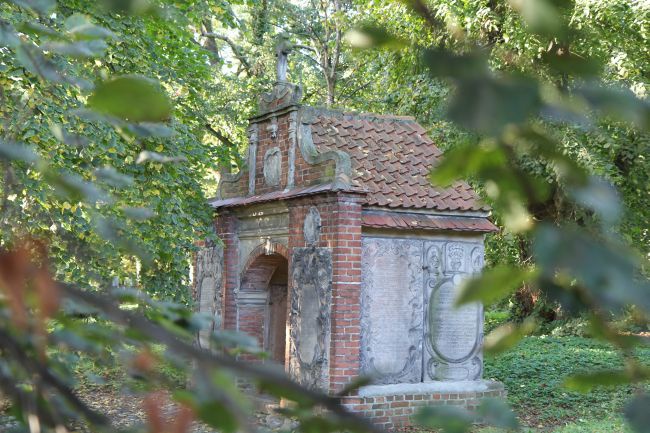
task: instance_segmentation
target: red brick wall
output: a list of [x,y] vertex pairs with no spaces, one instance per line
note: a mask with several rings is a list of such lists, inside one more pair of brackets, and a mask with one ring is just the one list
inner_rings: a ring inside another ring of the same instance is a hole
[[400,393],[392,395],[368,397],[348,397],[343,399],[343,404],[351,411],[359,413],[367,418],[374,424],[387,430],[398,429],[412,424],[411,418],[421,408],[425,406],[448,405],[463,407],[470,410],[476,410],[482,398],[492,397],[505,398],[507,393],[499,383],[494,389],[476,392],[442,393]]
[[361,195],[339,193],[315,196],[294,201],[290,206],[290,230],[289,249],[306,246],[303,234],[303,222],[310,206],[317,206],[321,216],[321,234],[319,246],[331,248],[333,256],[333,275],[331,321],[330,364],[330,392],[336,392],[341,389],[360,373],[360,296],[361,274]]
[[[270,119],[264,121],[257,124],[259,129],[258,135],[259,139],[257,147],[256,160],[256,169],[255,192],[256,195],[286,188],[287,181],[288,161],[288,151],[290,144],[288,128],[289,128],[289,113],[277,117],[277,135],[275,139],[272,139],[270,127],[272,123]],[[280,179],[280,184],[277,186],[266,186],[264,183],[263,169],[264,163],[264,156],[267,150],[275,147],[279,147],[282,155],[282,173]]]
[[223,316],[223,325],[225,329],[236,329],[236,306],[234,300],[234,292],[239,283],[238,256],[237,225],[237,221],[236,217],[227,211],[222,211],[217,217],[215,221],[215,229],[217,234],[224,244],[223,300],[222,308]]
[[[264,336],[265,331],[264,327],[265,319],[265,305],[246,305],[239,307],[239,318],[238,316],[239,331],[256,338],[260,348],[263,348]],[[251,360],[256,357],[245,356],[241,359],[247,360]]]
[[[289,165],[289,149],[291,145],[291,138],[289,134],[290,113],[285,113],[276,117],[277,121],[277,137],[273,139],[271,128],[272,122],[270,118],[256,123],[258,130],[258,140],[256,154],[255,175],[255,195],[286,189],[287,184]],[[295,187],[308,186],[329,182],[334,178],[335,165],[334,161],[329,160],[317,165],[308,164],[303,157],[296,141],[294,180]],[[264,156],[267,150],[278,146],[282,156],[282,171],[279,186],[268,186],[264,184],[263,168],[264,162]],[[244,196],[248,195],[249,174],[246,170],[237,184],[224,184],[224,197]]]

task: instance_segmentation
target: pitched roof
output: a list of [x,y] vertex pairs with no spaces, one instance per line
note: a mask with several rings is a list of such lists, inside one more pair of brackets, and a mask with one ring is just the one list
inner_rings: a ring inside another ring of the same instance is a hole
[[351,158],[353,183],[367,190],[367,205],[372,205],[395,208],[431,209],[449,211],[486,211],[490,208],[480,202],[477,195],[468,184],[462,181],[456,182],[448,188],[433,187],[427,177],[433,166],[441,159],[442,153],[427,136],[425,131],[413,118],[339,113],[322,110],[316,110],[311,121],[312,138],[314,143],[321,151],[335,149],[347,152]]

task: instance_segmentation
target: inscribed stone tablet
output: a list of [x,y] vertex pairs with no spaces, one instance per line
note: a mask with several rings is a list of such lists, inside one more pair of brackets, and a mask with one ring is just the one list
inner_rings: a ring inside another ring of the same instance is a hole
[[298,351],[301,361],[308,364],[313,362],[318,349],[318,334],[322,331],[319,326],[319,301],[318,294],[313,283],[307,283],[298,288],[302,291],[299,322],[300,322],[300,338],[298,342]]
[[421,377],[421,365],[422,311],[421,248],[421,243],[416,241],[383,239],[364,239],[362,295],[362,323],[362,350],[361,359],[363,372],[376,377],[375,383],[418,382]]
[[454,284],[454,279],[445,279],[438,287],[433,290],[430,300],[429,309],[429,314],[432,345],[435,352],[446,362],[461,362],[469,358],[476,349],[479,329],[480,312],[478,304],[469,304],[459,307],[454,307],[457,284]]

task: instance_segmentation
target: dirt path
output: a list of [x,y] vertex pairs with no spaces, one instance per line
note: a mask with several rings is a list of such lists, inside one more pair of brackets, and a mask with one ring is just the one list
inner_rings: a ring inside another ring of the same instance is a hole
[[[108,387],[92,387],[79,390],[78,395],[91,408],[106,415],[117,429],[122,429],[138,427],[144,427],[147,417],[143,407],[143,396],[117,392]],[[274,430],[282,429],[286,430],[288,426],[280,416],[270,414],[261,407],[255,413],[256,423],[269,429]],[[5,432],[16,426],[18,422],[6,413],[10,403],[0,397],[0,432]],[[191,429],[191,433],[217,433],[215,430],[204,424],[198,422],[194,422]],[[166,419],[173,420],[175,408],[173,404],[166,398],[167,403],[161,407],[161,411]],[[84,433],[89,431],[82,426],[76,426],[75,433]]]

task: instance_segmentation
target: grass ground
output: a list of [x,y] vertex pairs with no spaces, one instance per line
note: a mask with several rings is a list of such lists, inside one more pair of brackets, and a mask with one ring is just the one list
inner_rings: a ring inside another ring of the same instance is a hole
[[[566,390],[562,385],[567,376],[576,373],[616,368],[621,365],[621,358],[613,348],[596,340],[578,337],[531,336],[526,338],[515,348],[496,357],[485,359],[485,377],[499,380],[504,383],[508,392],[508,399],[524,425],[533,432],[582,433],[625,433],[629,432],[621,416],[621,410],[624,404],[636,391],[632,387],[600,388],[584,394]],[[637,356],[650,365],[650,347],[638,350]],[[501,430],[483,428],[476,430],[481,433],[493,433]]]

